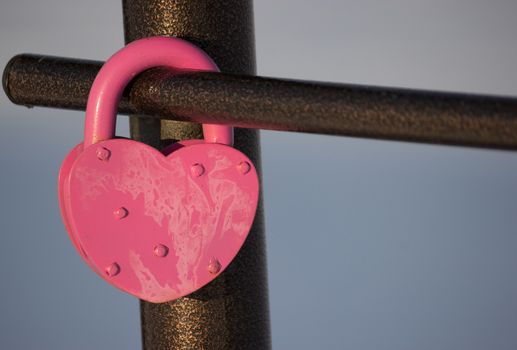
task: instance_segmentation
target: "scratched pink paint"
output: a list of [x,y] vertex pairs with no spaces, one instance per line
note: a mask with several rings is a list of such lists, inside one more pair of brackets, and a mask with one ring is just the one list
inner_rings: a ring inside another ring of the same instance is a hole
[[[223,269],[231,262],[242,246],[253,221],[258,197],[258,179],[254,169],[243,175],[238,166],[244,161],[251,162],[242,153],[226,145],[205,143],[184,147],[166,156],[146,145],[131,140],[115,139],[100,142],[84,150],[72,166],[66,191],[69,195],[69,224],[74,232],[78,232],[81,247],[100,275],[110,283],[140,298],[155,302],[167,301],[188,294],[211,281],[215,277],[210,271],[210,259],[216,257]],[[96,151],[97,144],[110,150],[111,154],[109,161],[99,161]],[[116,262],[121,270],[115,277],[110,277],[104,270]],[[164,245],[171,253],[162,258],[157,258],[155,251],[157,245]],[[191,169],[193,164],[202,165],[205,169],[202,175],[192,174]],[[128,214],[121,218],[113,213],[123,206]]]
[[116,108],[123,89],[134,76],[145,69],[162,65],[183,69],[218,70],[210,58],[196,47],[180,39],[158,37],[139,40],[129,45],[110,58],[100,71],[94,83],[88,102],[84,143],[74,148],[64,160],[58,181],[60,206],[65,226],[76,249],[89,266],[100,276],[114,286],[139,298],[153,302],[169,301],[191,293],[213,280],[229,265],[244,243],[254,220],[259,194],[259,183],[256,169],[246,156],[232,147],[233,131],[231,127],[216,125],[204,125],[205,140],[186,140],[168,148],[162,153],[142,143],[126,139],[114,138]]

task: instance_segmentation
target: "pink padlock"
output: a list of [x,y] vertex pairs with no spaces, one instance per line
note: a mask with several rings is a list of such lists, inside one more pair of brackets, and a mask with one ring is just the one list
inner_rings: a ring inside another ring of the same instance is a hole
[[155,37],[138,40],[128,45],[110,58],[101,69],[92,86],[87,105],[84,141],[73,149],[64,160],[59,174],[59,201],[65,226],[75,247],[91,268],[112,285],[141,299],[152,302],[166,302],[194,292],[218,276],[230,263],[239,251],[249,232],[255,215],[259,193],[259,183],[256,170],[250,159],[233,147],[233,128],[217,125],[203,125],[204,139],[183,141],[161,153],[148,145],[128,139],[114,138],[117,107],[124,88],[137,74],[152,67],[165,66],[182,71],[188,70],[217,71],[216,65],[202,50],[183,40],[175,38]]

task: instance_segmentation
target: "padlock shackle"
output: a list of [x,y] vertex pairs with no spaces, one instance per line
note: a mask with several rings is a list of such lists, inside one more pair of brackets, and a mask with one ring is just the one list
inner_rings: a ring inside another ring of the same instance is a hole
[[[88,98],[84,134],[84,148],[100,141],[111,139],[115,136],[117,109],[124,89],[135,76],[148,69],[155,67],[164,66],[183,71],[187,70],[210,71],[219,71],[218,67],[205,52],[187,41],[178,38],[166,37],[153,37],[137,40],[127,45],[116,53],[105,62],[95,79]],[[233,145],[233,128],[228,126],[212,124],[203,124],[203,131],[205,142]]]

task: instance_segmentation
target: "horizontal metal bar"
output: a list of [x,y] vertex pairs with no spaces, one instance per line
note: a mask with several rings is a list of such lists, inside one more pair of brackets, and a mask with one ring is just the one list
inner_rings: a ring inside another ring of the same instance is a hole
[[[241,127],[421,142],[505,149],[517,149],[517,99],[513,98],[411,90],[278,79],[220,73],[199,72],[178,74],[166,68],[158,68],[145,72],[137,77],[125,93],[119,109],[121,113],[145,115],[158,118],[203,123],[218,123]],[[102,62],[32,55],[18,55],[10,61],[4,71],[4,89],[11,100],[17,104],[32,106],[43,106],[84,110],[89,89]]]

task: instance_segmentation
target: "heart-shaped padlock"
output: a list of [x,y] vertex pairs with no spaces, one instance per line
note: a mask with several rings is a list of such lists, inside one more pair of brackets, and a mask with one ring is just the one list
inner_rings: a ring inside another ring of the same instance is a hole
[[132,140],[114,137],[117,106],[124,88],[134,76],[150,67],[164,66],[179,70],[218,71],[216,65],[202,50],[181,39],[161,37],[136,40],[112,56],[104,65],[97,76],[90,92],[87,106],[84,142],[73,149],[64,160],[59,173],[59,201],[65,226],[75,247],[90,267],[109,283],[141,299],[153,302],[169,301],[191,293],[207,284],[226,268],[237,254],[245,240],[253,222],[258,201],[259,183],[255,167],[245,155],[232,147],[234,130],[230,127],[217,125],[203,125],[204,140],[190,140],[179,142],[161,153],[148,145]]

